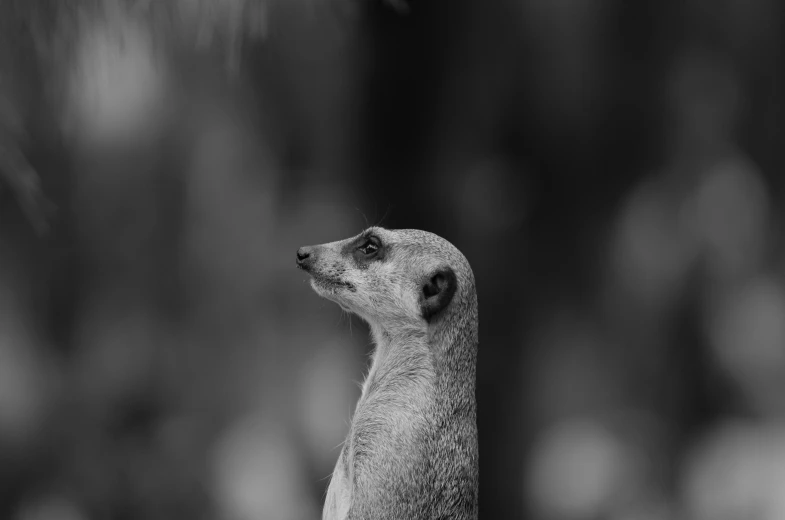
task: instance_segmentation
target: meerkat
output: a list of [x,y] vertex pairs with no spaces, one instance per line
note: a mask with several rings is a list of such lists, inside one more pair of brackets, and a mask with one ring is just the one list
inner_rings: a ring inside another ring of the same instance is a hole
[[329,484],[323,512],[323,520],[466,520],[478,518],[478,456],[475,385],[478,338],[478,314],[474,275],[464,255],[449,242],[432,233],[416,230],[395,230],[373,227],[350,239],[298,249],[296,264],[311,275],[311,285],[315,292],[368,322],[375,345],[371,362],[351,424]]

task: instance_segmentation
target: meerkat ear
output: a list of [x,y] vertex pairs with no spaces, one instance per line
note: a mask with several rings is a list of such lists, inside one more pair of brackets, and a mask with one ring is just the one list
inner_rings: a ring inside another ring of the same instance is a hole
[[430,274],[423,285],[422,289],[421,302],[422,314],[426,321],[430,322],[433,317],[449,305],[457,289],[457,279],[453,270],[447,265],[436,270]]

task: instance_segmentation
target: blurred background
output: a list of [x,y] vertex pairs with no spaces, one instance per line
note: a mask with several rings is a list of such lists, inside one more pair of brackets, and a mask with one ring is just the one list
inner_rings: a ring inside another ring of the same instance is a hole
[[431,2],[414,0],[0,0],[0,518],[12,520],[294,520],[319,518],[324,493],[355,403],[371,343],[366,325],[315,295],[293,263],[297,247],[349,237],[369,225],[433,230],[461,248],[474,267],[480,303],[479,405],[481,518],[552,520],[780,520],[785,517],[785,268],[781,223],[785,206],[785,5],[775,0],[506,0]]

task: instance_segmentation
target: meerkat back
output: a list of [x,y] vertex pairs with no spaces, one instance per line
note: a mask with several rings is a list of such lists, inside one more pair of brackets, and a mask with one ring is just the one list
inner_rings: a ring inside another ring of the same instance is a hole
[[457,248],[437,235],[419,230],[390,230],[376,227],[344,240],[298,249],[297,266],[309,273],[314,291],[368,322],[375,345],[369,372],[365,379],[348,434],[329,484],[323,515],[324,520],[477,519],[478,461],[475,386],[478,331],[477,301],[474,278],[469,263]]

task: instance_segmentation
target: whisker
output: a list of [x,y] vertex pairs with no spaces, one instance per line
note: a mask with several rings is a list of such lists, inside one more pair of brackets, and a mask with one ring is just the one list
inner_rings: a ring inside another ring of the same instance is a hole
[[388,204],[385,212],[381,219],[373,226],[375,227],[379,227],[383,226],[384,221],[390,213],[392,208],[392,204]]
[[370,227],[368,219],[365,213],[357,207],[355,207],[355,210],[359,212],[363,217],[365,224],[365,228],[361,229],[359,234],[361,233]]

